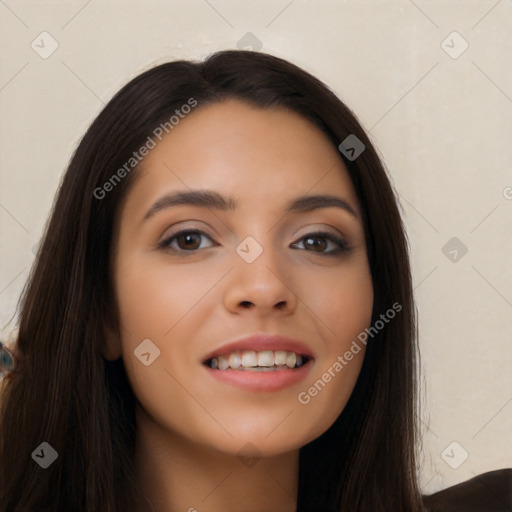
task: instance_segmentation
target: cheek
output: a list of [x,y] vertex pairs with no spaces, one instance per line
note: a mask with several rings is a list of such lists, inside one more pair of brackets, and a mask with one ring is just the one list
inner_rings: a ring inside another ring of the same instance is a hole
[[341,268],[336,272],[332,272],[324,279],[319,280],[317,276],[312,276],[305,280],[301,288],[305,303],[309,306],[324,327],[328,352],[343,350],[346,342],[354,338],[370,325],[373,308],[373,285],[370,272],[366,261],[358,260],[352,265]]
[[218,272],[210,276],[197,272],[184,271],[181,267],[170,264],[164,265],[159,261],[153,262],[153,258],[134,258],[125,261],[119,266],[117,284],[117,292],[120,316],[127,330],[134,338],[149,337],[161,338],[166,336],[173,327],[199,303],[201,299],[214,285],[218,278]]
[[311,279],[309,283],[309,293],[311,308],[315,313],[318,320],[318,330],[323,332],[324,349],[315,364],[314,372],[296,397],[301,409],[300,414],[315,418],[309,434],[312,440],[327,430],[341,413],[349,399],[358,378],[364,359],[366,345],[357,337],[370,326],[373,308],[373,285],[368,267],[365,262],[355,265],[331,275],[327,287],[324,280],[322,294],[317,281]]
[[359,353],[353,356],[351,360],[342,364],[336,358],[316,369],[315,376],[297,395],[298,408],[296,417],[307,417],[310,428],[308,432],[308,442],[316,438],[329,429],[343,411],[352,393],[358,378],[364,358],[365,347],[362,347]]
[[[122,356],[130,384],[140,406],[157,422],[168,427],[179,427],[176,410],[183,411],[188,397],[183,390],[184,376],[180,372],[192,363],[193,357],[187,342],[187,336],[183,336],[182,329],[191,328],[189,321],[193,315],[188,315],[204,294],[205,283],[201,284],[202,277],[196,273],[186,273],[171,265],[164,266],[151,263],[151,257],[145,260],[132,255],[119,263],[116,288],[122,329],[121,344]],[[188,422],[182,416],[180,422]],[[178,352],[180,357],[176,358]]]
[[[191,429],[198,417],[208,420],[204,412],[195,400],[191,399],[188,391],[191,387],[189,375],[190,368],[196,368],[198,364],[194,346],[190,341],[195,336],[212,305],[212,298],[209,294],[226,270],[215,265],[210,265],[208,272],[198,272],[182,266],[162,263],[161,259],[156,263],[153,258],[130,256],[119,262],[116,287],[122,331],[121,347],[123,360],[130,383],[139,403],[158,422],[176,430]],[[148,353],[150,363],[146,366],[139,356]],[[208,427],[213,430],[219,427],[214,422]],[[144,350],[138,350],[142,342],[146,344]],[[175,414],[178,409],[181,415]]]

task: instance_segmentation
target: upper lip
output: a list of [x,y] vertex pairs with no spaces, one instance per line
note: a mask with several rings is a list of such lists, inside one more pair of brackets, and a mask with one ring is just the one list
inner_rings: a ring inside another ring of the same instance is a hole
[[300,355],[306,356],[313,359],[313,354],[310,348],[302,341],[281,335],[266,333],[257,333],[238,338],[232,341],[227,342],[215,349],[206,356],[204,360],[205,362],[215,357],[228,354],[239,351],[266,351],[264,350],[294,352]]

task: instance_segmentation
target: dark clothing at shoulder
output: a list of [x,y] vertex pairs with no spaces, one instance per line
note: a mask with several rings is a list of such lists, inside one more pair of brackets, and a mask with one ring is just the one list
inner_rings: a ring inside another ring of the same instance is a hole
[[423,496],[424,503],[430,512],[512,512],[512,469],[502,469],[482,474],[464,482],[427,496]]

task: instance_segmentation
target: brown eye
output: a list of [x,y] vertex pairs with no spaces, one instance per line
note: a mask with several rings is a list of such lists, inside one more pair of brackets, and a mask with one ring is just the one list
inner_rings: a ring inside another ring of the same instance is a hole
[[[335,255],[349,252],[348,244],[341,238],[336,236],[329,232],[314,232],[302,237],[300,241],[303,241],[304,248],[310,252],[315,252],[326,255]],[[334,245],[334,249],[326,250],[330,244]]]
[[[182,251],[193,252],[200,248],[201,242],[201,238],[204,237],[211,239],[206,233],[198,230],[182,230],[162,240],[158,245],[159,248],[178,252]],[[212,244],[206,247],[211,247],[214,245]]]
[[325,238],[321,237],[311,236],[307,236],[309,237],[304,238],[305,242],[304,246],[312,248],[316,251],[322,252],[327,248],[328,244]]
[[186,233],[188,234],[183,234],[176,237],[177,242],[179,249],[197,249],[200,245],[200,235],[196,233]]

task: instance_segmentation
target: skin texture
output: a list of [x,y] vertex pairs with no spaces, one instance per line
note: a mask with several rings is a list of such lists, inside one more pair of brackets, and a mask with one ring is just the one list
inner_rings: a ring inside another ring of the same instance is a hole
[[[364,348],[307,404],[299,403],[298,394],[307,390],[347,351],[360,332],[370,325],[373,293],[360,210],[355,193],[338,151],[318,128],[295,113],[283,109],[265,110],[233,100],[198,108],[178,124],[144,159],[140,174],[122,207],[114,268],[116,295],[122,328],[121,337],[108,335],[106,358],[122,357],[137,400],[136,468],[155,511],[295,511],[298,476],[298,449],[325,432],[342,412],[357,380],[365,352]],[[262,393],[246,390],[213,379],[202,363],[207,354],[227,341],[257,332],[281,334],[303,341],[315,354],[306,379],[280,391]],[[233,196],[239,204],[235,212],[183,205],[166,208],[143,220],[150,207],[167,193],[202,188]],[[285,205],[297,196],[329,193],[347,201],[356,215],[334,206],[301,213],[285,213]],[[238,245],[250,235],[264,250],[254,262],[248,263],[235,252]],[[147,338],[161,351],[159,357],[145,367],[133,352]],[[329,255],[337,243],[305,236],[324,229],[346,241],[350,251]],[[183,228],[204,230],[208,236],[195,236],[192,241],[177,237],[162,250],[157,244]],[[247,451],[254,456],[249,461],[239,456]]]

